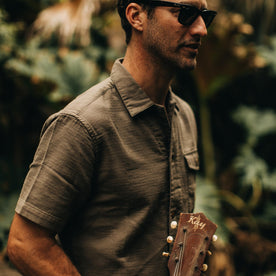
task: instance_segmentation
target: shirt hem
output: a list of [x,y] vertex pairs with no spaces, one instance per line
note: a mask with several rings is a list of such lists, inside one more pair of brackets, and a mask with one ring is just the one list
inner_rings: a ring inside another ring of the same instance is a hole
[[17,204],[15,210],[16,213],[33,222],[34,223],[53,231],[58,232],[62,227],[61,220],[58,218],[38,208],[32,204],[25,201],[21,199],[19,199]]

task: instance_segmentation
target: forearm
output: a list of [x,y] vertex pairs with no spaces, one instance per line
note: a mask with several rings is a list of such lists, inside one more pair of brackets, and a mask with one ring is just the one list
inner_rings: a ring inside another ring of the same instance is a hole
[[8,255],[11,261],[22,274],[28,276],[80,276],[80,274],[62,249],[57,243],[53,236],[43,229],[31,223],[16,215],[10,231],[10,236],[8,242]]
[[36,248],[31,248],[25,249],[21,247],[15,247],[14,250],[9,250],[9,257],[11,261],[22,274],[28,276],[57,276],[64,276],[62,275],[71,276],[80,276],[77,270],[70,260],[66,255],[62,249],[56,244],[50,245],[46,247],[44,243],[43,250]]

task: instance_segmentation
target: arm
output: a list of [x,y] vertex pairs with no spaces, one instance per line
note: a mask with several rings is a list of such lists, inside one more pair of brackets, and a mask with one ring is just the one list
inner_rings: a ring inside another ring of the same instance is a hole
[[48,230],[37,225],[17,214],[15,214],[13,222],[11,226],[7,249],[8,255],[11,261],[23,275],[33,276],[31,275],[40,276],[48,275],[55,276],[60,276],[64,275],[69,276],[80,276],[80,275],[75,267],[59,245],[57,243],[54,237],[54,233],[52,233]]

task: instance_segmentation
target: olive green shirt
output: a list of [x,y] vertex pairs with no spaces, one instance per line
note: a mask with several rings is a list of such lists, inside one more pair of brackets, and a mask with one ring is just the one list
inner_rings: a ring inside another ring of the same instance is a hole
[[179,212],[192,212],[194,207],[195,173],[198,168],[197,137],[195,120],[189,105],[169,90],[166,107],[154,104],[134,80],[118,59],[114,65],[109,78],[80,95],[62,110],[49,118],[43,127],[40,142],[26,179],[16,207],[16,212],[36,223],[58,233],[62,247],[83,276],[93,275],[134,276],[168,275],[167,259],[162,256],[163,251],[169,250],[166,240],[168,235],[175,235],[175,230],[169,229],[170,221],[178,219]]

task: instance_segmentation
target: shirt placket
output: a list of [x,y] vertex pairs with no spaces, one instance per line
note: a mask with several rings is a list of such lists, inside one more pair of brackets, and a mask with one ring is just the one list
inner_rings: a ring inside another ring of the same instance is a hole
[[[187,172],[185,168],[183,154],[182,154],[180,137],[178,127],[179,127],[178,122],[179,118],[177,115],[177,111],[175,111],[172,120],[171,129],[170,152],[169,165],[170,163],[170,181],[169,214],[169,219],[168,228],[169,237],[175,238],[177,230],[177,225],[179,218],[180,212],[185,212],[188,204],[187,199],[185,201],[185,194],[187,195],[189,193],[188,189],[188,185]],[[168,239],[169,251],[172,251],[173,239],[169,240]]]

